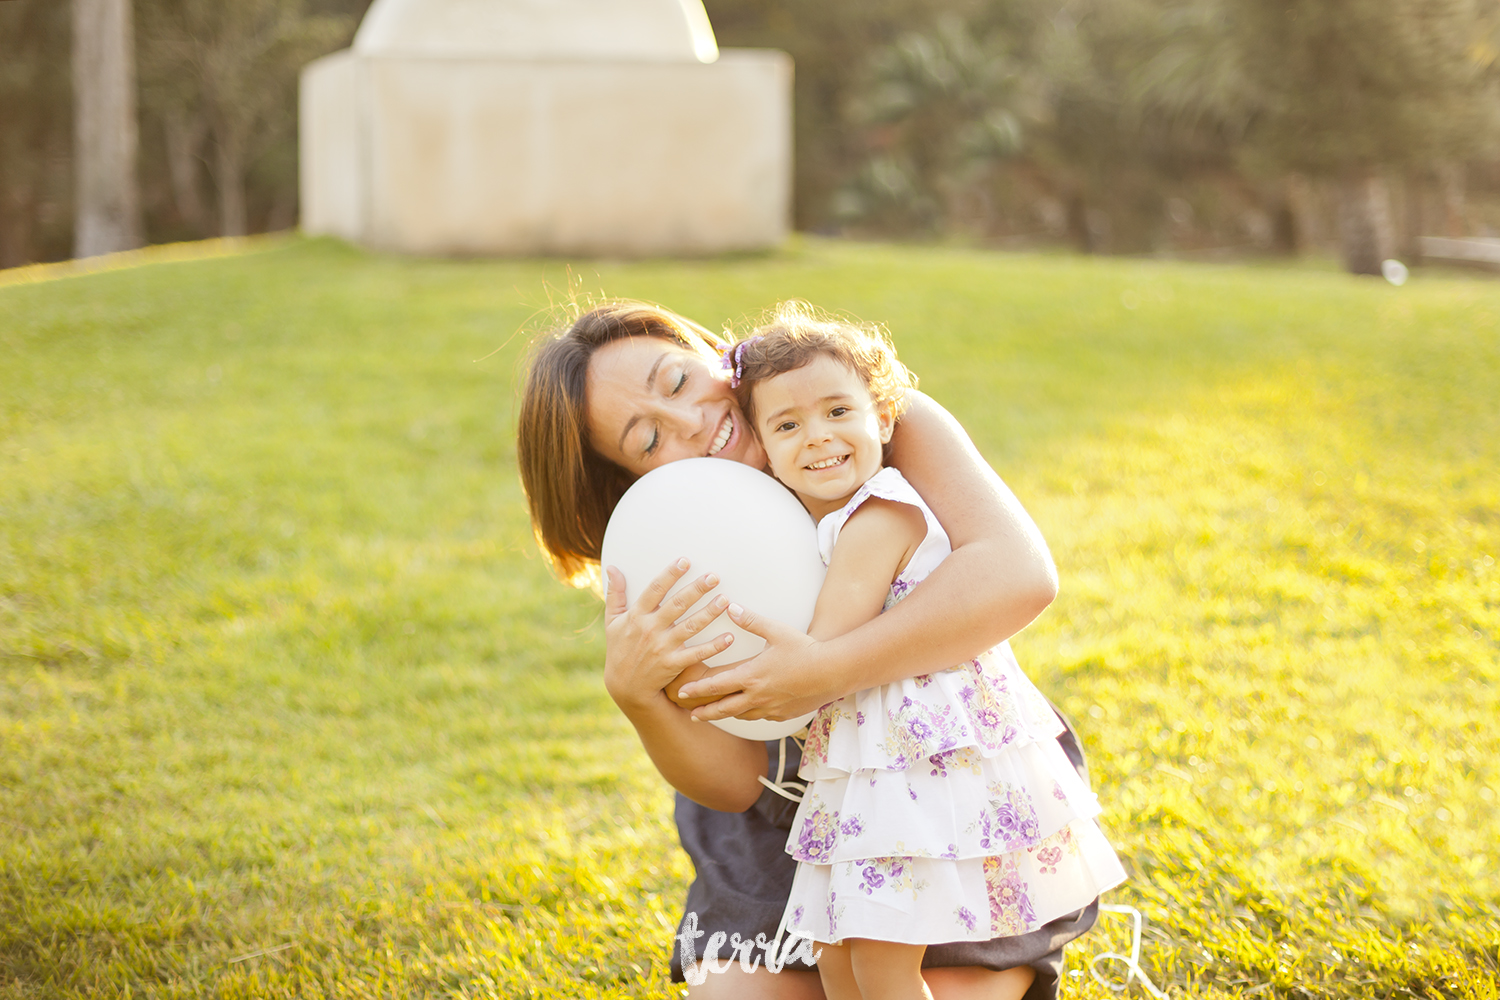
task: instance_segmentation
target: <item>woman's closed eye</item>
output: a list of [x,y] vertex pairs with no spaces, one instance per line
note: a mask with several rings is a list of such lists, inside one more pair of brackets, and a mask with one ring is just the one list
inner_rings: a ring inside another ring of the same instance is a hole
[[[689,376],[689,370],[684,366],[678,373],[667,392],[669,398],[678,395],[687,384]],[[643,457],[648,458],[656,451],[660,441],[660,430],[657,426],[653,431],[642,452]]]

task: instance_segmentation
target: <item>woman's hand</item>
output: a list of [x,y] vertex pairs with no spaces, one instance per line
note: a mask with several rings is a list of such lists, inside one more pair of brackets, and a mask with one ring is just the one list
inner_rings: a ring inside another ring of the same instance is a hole
[[811,712],[849,692],[829,687],[838,681],[819,663],[820,644],[802,632],[733,604],[728,607],[729,617],[742,628],[767,640],[764,651],[741,663],[717,670],[710,676],[683,685],[677,694],[683,701],[695,703],[707,698],[718,699],[693,710],[694,719],[710,721],[732,717],[747,719],[789,719]]
[[728,602],[722,595],[692,615],[678,621],[692,605],[718,585],[717,577],[709,573],[668,597],[668,592],[690,567],[688,559],[679,559],[651,581],[632,607],[626,606],[624,577],[615,567],[607,567],[608,585],[605,622],[606,652],[604,679],[607,691],[626,714],[665,698],[663,688],[684,670],[728,648],[732,640],[728,634],[689,648],[683,644],[720,616]]
[[715,727],[693,723],[687,711],[669,700],[663,688],[685,669],[729,647],[731,640],[727,634],[690,648],[682,645],[720,615],[728,601],[716,601],[678,623],[677,619],[718,584],[713,574],[706,575],[667,598],[670,588],[689,570],[688,560],[682,558],[653,580],[633,605],[626,607],[624,576],[611,566],[607,571],[605,687],[632,725],[656,768],[677,790],[703,805],[721,811],[741,811],[753,805],[762,792],[757,777],[764,774],[767,762],[764,744],[735,737]]

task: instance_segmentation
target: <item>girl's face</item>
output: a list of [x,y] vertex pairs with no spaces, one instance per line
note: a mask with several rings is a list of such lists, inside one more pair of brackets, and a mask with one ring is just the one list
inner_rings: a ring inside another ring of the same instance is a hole
[[587,421],[591,445],[598,454],[637,475],[679,459],[699,457],[727,458],[761,469],[766,463],[766,454],[748,426],[717,361],[670,341],[650,336],[634,336],[614,341],[595,350],[586,375]]
[[890,440],[895,421],[890,404],[874,402],[863,380],[853,370],[831,357],[820,354],[809,364],[753,385],[756,426],[774,475],[795,492],[816,519],[841,508],[863,484],[882,467],[882,445]]

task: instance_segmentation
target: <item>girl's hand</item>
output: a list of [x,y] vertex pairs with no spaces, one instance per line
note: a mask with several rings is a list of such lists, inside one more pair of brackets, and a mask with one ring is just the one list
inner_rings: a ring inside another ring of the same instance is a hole
[[625,604],[625,578],[615,567],[606,567],[609,582],[605,617],[606,655],[604,677],[606,688],[619,706],[629,714],[630,709],[665,699],[663,688],[685,669],[726,649],[733,639],[727,634],[690,648],[682,645],[722,614],[728,600],[721,596],[679,623],[677,619],[719,583],[717,577],[709,573],[667,598],[668,591],[689,568],[688,560],[680,558],[652,581],[631,608]]
[[763,652],[741,663],[715,671],[711,676],[682,685],[678,696],[687,702],[710,698],[719,699],[693,710],[693,718],[704,721],[730,718],[783,720],[806,714],[846,694],[847,690],[830,688],[830,678],[819,657],[821,645],[803,632],[731,604],[728,609],[731,619],[742,628],[768,641]]

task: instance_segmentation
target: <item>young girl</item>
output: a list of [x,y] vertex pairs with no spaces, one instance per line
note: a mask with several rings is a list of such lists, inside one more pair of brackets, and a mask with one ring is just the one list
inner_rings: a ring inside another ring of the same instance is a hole
[[[1063,726],[1003,644],[944,671],[857,692],[821,708],[810,727],[799,775],[808,782],[786,848],[799,863],[784,922],[789,935],[811,938],[822,947],[819,969],[830,1000],[930,997],[920,971],[926,945],[1023,934],[1088,903],[1126,876],[1095,821],[1100,807],[1055,741]],[[902,600],[950,551],[949,538],[919,495],[883,458],[906,391],[916,383],[879,331],[819,320],[794,306],[726,355],[741,407],[767,453],[772,474],[796,494],[818,523],[818,541],[828,572],[809,632],[816,640],[839,636]]]

